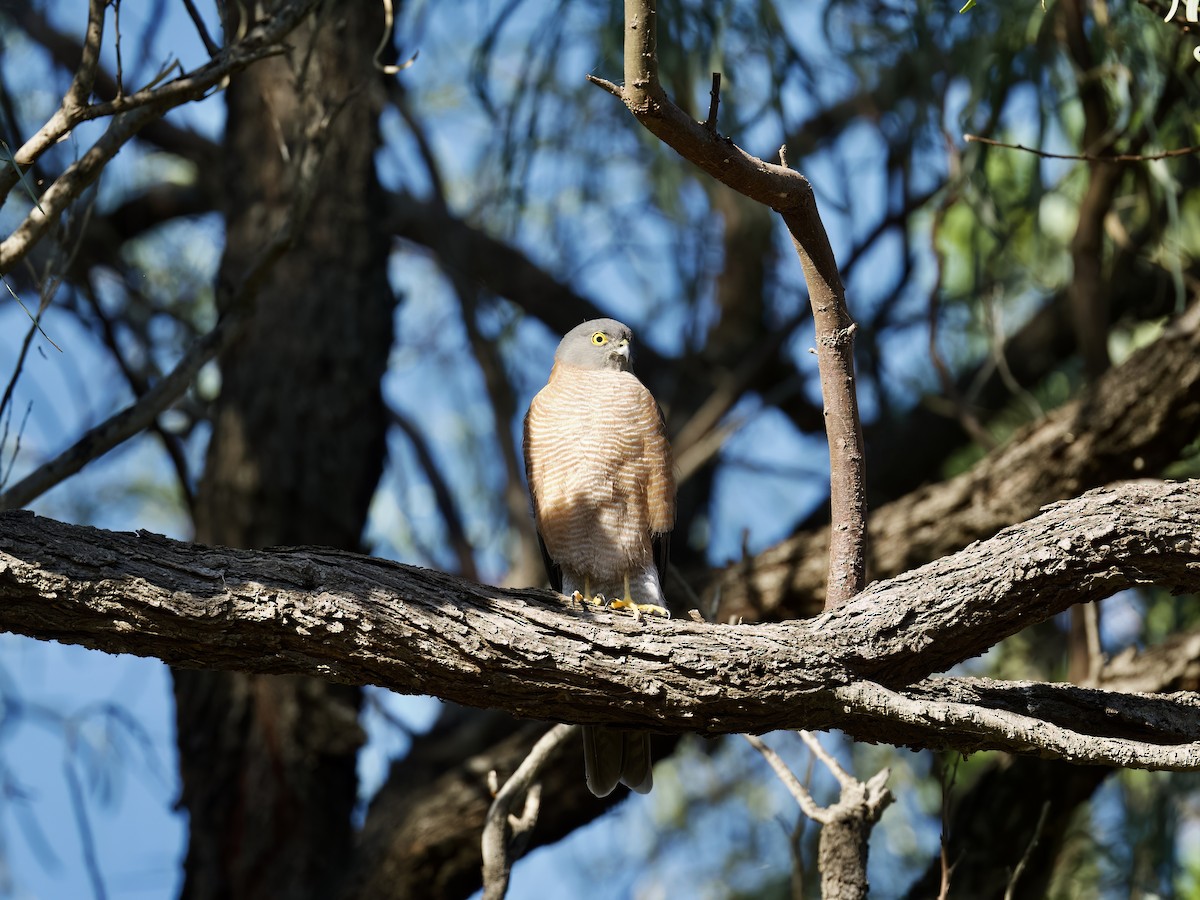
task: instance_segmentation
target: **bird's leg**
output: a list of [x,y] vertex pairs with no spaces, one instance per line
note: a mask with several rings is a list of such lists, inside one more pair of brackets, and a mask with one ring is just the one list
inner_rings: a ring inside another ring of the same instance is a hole
[[652,614],[670,618],[670,612],[664,607],[652,604],[639,604],[634,601],[631,594],[629,573],[627,572],[623,575],[624,585],[624,599],[612,600],[611,607],[617,609],[627,608],[632,610],[636,618],[640,620],[643,613]]
[[574,591],[571,598],[572,603],[578,602],[582,604],[585,602],[594,605],[604,605],[606,599],[601,595],[593,595],[590,588],[590,576],[584,575],[584,590],[582,594],[577,590]]

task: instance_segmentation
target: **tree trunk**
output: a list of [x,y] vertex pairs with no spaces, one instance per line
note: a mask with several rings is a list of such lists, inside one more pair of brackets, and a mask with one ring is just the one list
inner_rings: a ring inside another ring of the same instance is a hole
[[[230,83],[225,141],[226,243],[219,284],[237,283],[297,208],[305,153],[321,153],[309,208],[297,215],[294,246],[272,267],[256,299],[253,320],[240,340],[221,358],[222,388],[197,503],[196,535],[203,542],[250,548],[303,543],[356,549],[384,459],[385,420],[380,384],[391,342],[394,299],[386,279],[388,240],[377,226],[382,198],[374,169],[378,107],[372,56],[383,25],[377,4],[327,4],[290,37],[292,53],[258,63]],[[356,754],[361,743],[359,690],[305,677],[254,676],[174,670],[183,803],[191,816],[184,898],[329,898],[347,867],[352,848],[351,812],[356,801]],[[225,33],[233,34],[240,5],[228,4]]]

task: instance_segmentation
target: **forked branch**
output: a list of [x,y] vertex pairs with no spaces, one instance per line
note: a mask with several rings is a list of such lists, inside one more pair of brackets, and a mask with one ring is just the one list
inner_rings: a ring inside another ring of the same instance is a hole
[[865,470],[862,434],[856,399],[853,360],[854,323],[848,312],[835,258],[816,205],[814,193],[807,179],[790,168],[765,162],[740,149],[716,129],[716,97],[711,105],[710,122],[695,121],[669,99],[658,80],[656,11],[654,0],[625,0],[624,86],[589,75],[588,79],[621,99],[642,125],[685,158],[727,186],[774,209],[781,215],[795,246],[809,290],[816,329],[818,359],[830,453],[833,536],[830,549],[826,609],[835,607],[857,594],[865,584],[866,535]]

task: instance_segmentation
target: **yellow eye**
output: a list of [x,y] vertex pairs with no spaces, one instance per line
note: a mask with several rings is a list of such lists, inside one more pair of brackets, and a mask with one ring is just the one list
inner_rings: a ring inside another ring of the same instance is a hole
[[608,336],[603,332],[597,332],[592,335],[591,340],[593,344],[598,346],[606,344],[608,341]]

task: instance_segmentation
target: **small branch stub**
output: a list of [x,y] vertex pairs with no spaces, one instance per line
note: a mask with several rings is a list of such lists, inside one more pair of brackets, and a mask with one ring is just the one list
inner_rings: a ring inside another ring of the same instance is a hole
[[716,132],[717,121],[720,98],[721,72],[714,72],[712,75],[712,86],[710,92],[710,104],[708,116],[704,126],[711,132]]

